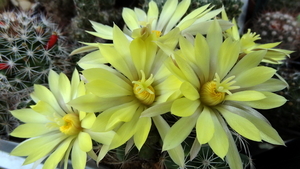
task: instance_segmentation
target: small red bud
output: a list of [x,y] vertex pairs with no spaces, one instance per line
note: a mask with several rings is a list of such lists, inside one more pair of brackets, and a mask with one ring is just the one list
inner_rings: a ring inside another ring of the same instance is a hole
[[9,65],[5,63],[0,63],[0,70],[4,70],[10,67],[9,66]]
[[52,48],[57,42],[58,38],[58,36],[56,32],[53,32],[49,39],[49,40],[45,46],[43,47],[47,50],[48,50]]

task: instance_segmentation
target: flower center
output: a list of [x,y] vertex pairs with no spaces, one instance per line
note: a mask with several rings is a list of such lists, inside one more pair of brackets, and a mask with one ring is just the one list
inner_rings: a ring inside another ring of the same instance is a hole
[[68,135],[73,135],[77,134],[82,130],[81,125],[81,123],[77,114],[71,113],[72,114],[67,114],[62,118],[64,123],[60,128],[60,131],[65,134]]
[[153,33],[157,36],[155,37],[160,37],[162,33],[161,31],[153,30],[152,29],[152,33]]
[[154,80],[152,73],[149,78],[146,81],[145,76],[145,75],[143,71],[141,69],[142,79],[140,80],[131,82],[135,85],[133,87],[133,91],[137,99],[142,103],[146,105],[150,105],[154,102],[155,98],[155,93],[154,89],[151,85]]
[[220,103],[224,100],[225,96],[225,92],[219,92],[217,88],[217,83],[214,81],[209,81],[211,82],[207,82],[203,85],[202,86],[200,90],[200,99],[202,103],[208,106],[214,106]]

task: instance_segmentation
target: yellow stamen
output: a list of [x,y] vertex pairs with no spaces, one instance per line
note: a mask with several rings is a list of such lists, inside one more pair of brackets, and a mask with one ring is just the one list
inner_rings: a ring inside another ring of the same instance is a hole
[[76,114],[72,113],[70,114],[66,114],[63,118],[64,124],[60,127],[60,131],[65,134],[68,135],[73,135],[77,134],[82,130],[80,120],[79,121],[79,116]]
[[131,82],[135,85],[133,87],[133,91],[137,99],[142,103],[146,105],[150,105],[154,102],[155,98],[155,93],[154,89],[151,85],[154,80],[152,73],[149,78],[146,81],[145,76],[145,75],[143,71],[141,69],[142,79],[140,80]]
[[208,106],[214,106],[220,103],[224,100],[225,96],[225,92],[219,92],[220,88],[218,89],[217,90],[217,85],[215,81],[211,81],[209,82],[208,82],[203,85],[202,86],[200,90],[200,99],[202,103]]
[[160,37],[162,33],[161,31],[153,30],[152,29],[152,33],[153,33],[157,36],[155,37]]

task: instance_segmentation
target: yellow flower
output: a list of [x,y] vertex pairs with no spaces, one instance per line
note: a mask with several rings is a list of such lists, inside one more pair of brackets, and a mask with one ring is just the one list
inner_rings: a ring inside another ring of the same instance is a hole
[[[134,8],[134,10],[127,8],[123,8],[122,14],[125,24],[124,30],[123,31],[126,37],[131,40],[133,39],[133,32],[137,29],[149,26],[150,29],[157,32],[160,32],[160,35],[165,35],[175,28],[179,28],[182,35],[190,36],[199,33],[206,34],[210,24],[213,23],[211,19],[215,17],[224,10],[223,8],[212,10],[213,6],[209,8],[209,4],[198,8],[193,11],[185,16],[186,13],[191,3],[191,0],[183,0],[178,3],[178,0],[167,0],[164,5],[160,14],[157,5],[155,1],[150,1],[148,5],[149,7],[147,13],[139,8]],[[87,32],[95,36],[108,40],[113,40],[113,34],[112,27],[95,22],[91,20],[91,23],[95,31],[96,32],[88,31]],[[79,53],[86,52],[94,50],[98,48],[98,43],[83,43],[88,45],[80,48],[73,51],[71,55]],[[223,30],[229,29],[232,25],[230,22],[223,20],[218,20]]]
[[28,156],[25,161],[24,165],[35,162],[37,164],[47,158],[42,168],[56,168],[56,167],[60,161],[64,162],[64,168],[67,168],[69,156],[71,153],[72,164],[73,168],[80,169],[84,169],[86,164],[87,152],[92,158],[97,159],[96,155],[92,149],[92,139],[105,145],[109,145],[116,132],[112,131],[101,132],[90,130],[96,118],[95,113],[87,113],[76,110],[66,103],[71,100],[83,95],[86,94],[84,83],[79,80],[79,75],[77,71],[74,71],[71,83],[65,74],[58,75],[54,71],[50,71],[49,76],[49,84],[50,90],[41,85],[34,85],[34,92],[30,95],[36,104],[31,106],[31,108],[16,110],[11,112],[15,117],[24,122],[24,123],[16,128],[11,134],[12,136],[22,138],[29,138],[29,139],[19,144],[16,148],[12,150],[11,154],[17,156]]
[[[147,29],[143,30],[146,36],[137,38],[131,41],[127,39],[121,30],[116,25],[113,29],[113,41],[114,47],[104,45],[100,45],[100,51],[103,56],[113,68],[99,64],[99,68],[91,68],[83,70],[83,77],[87,80],[86,87],[88,91],[92,93],[81,97],[70,102],[70,105],[80,110],[85,111],[101,112],[97,118],[96,123],[102,124],[104,130],[116,129],[116,135],[109,147],[106,147],[107,151],[118,147],[122,145],[132,138],[137,148],[141,149],[147,138],[152,124],[151,117],[145,117],[141,118],[140,115],[150,107],[156,112],[164,113],[170,111],[171,106],[174,99],[178,98],[181,94],[178,89],[181,83],[176,77],[172,75],[164,65],[163,62],[168,56],[162,51],[157,49],[157,45],[153,42],[158,38],[156,32],[151,32]],[[176,154],[179,159],[178,165],[184,166],[184,154],[182,148],[175,148],[172,154]],[[164,133],[165,129],[162,129],[162,136]]]
[[[276,48],[274,48],[280,44],[280,42],[271,43],[263,44],[256,43],[255,41],[261,39],[259,34],[257,34],[249,29],[248,29],[247,33],[244,34],[240,37],[237,25],[235,19],[233,19],[232,22],[235,25],[226,31],[226,36],[229,37],[233,38],[235,40],[240,40],[241,44],[241,46],[240,57],[241,57],[254,51],[262,50],[266,50],[267,52],[262,60],[262,62],[270,63],[275,64],[279,64],[289,56],[293,51]],[[222,11],[222,17],[223,19],[228,21],[227,15],[225,11]]]
[[[240,41],[236,41],[231,38],[226,38],[223,42],[223,34],[218,22],[214,22],[209,31],[206,38],[200,34],[197,35],[192,43],[183,37],[179,39],[180,50],[178,50],[173,53],[176,63],[175,65],[171,57],[166,61],[166,65],[172,73],[178,77],[183,82],[180,89],[184,97],[175,100],[172,105],[171,109],[171,113],[177,116],[181,117],[171,128],[163,139],[163,150],[167,150],[179,145],[184,141],[194,128],[196,129],[196,140],[200,146],[207,143],[218,156],[222,158],[226,157],[229,164],[232,169],[239,169],[243,167],[238,152],[227,124],[238,133],[248,139],[256,141],[265,141],[274,144],[284,144],[281,138],[260,113],[252,108],[268,109],[280,106],[286,102],[284,98],[271,92],[280,90],[286,87],[284,82],[274,78],[272,78],[276,71],[271,68],[258,65],[265,56],[266,51],[254,51],[246,55],[239,61]],[[142,113],[142,117],[149,117],[159,115],[151,112],[151,108],[148,112]],[[197,151],[191,150],[192,152],[197,153]]]

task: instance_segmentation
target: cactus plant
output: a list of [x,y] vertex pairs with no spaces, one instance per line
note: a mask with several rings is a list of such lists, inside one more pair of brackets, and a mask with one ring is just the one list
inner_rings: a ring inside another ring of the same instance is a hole
[[277,41],[281,41],[281,45],[279,47],[291,50],[293,50],[297,49],[297,46],[296,46],[299,42],[300,32],[300,28],[298,25],[296,18],[291,14],[278,11],[274,11],[276,12],[266,12],[260,15],[260,16],[256,21],[253,27],[253,31],[259,33],[264,43],[268,42],[266,43]]
[[66,39],[61,34],[56,25],[44,16],[38,14],[34,16],[32,12],[14,11],[5,11],[0,14],[0,85],[1,103],[4,108],[0,110],[2,114],[7,114],[7,110],[26,107],[29,100],[28,96],[31,91],[32,84],[46,84],[47,75],[50,69],[68,74],[73,71],[73,63],[69,62],[69,48],[66,44]]

